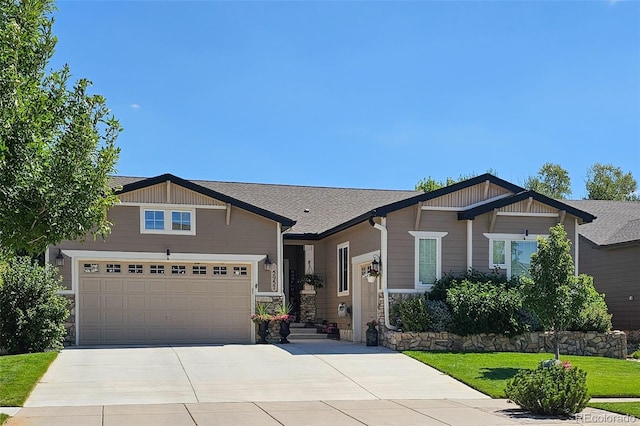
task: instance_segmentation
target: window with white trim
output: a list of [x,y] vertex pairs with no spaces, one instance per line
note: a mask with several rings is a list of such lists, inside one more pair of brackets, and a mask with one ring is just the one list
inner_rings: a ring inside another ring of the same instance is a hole
[[154,234],[170,234],[195,235],[195,209],[175,209],[147,208],[141,207],[140,226],[141,233]]
[[[489,268],[493,269],[497,268],[506,270],[506,274],[508,278],[523,276],[529,276],[529,270],[531,259],[531,255],[537,251],[537,235],[509,234],[494,234],[486,233],[483,235],[489,239]],[[541,237],[546,238],[546,235],[540,235]]]
[[349,243],[347,242],[337,246],[337,288],[339,296],[348,295],[349,293]]
[[442,270],[442,239],[449,233],[445,232],[414,231],[408,231],[415,239],[415,247],[414,262],[415,270],[414,274],[415,288],[425,289],[434,284],[436,280],[441,278]]

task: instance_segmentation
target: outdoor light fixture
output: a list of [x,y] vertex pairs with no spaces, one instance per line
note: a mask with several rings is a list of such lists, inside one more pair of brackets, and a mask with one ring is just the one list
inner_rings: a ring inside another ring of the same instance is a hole
[[377,275],[380,271],[380,267],[379,256],[375,255],[374,256],[372,263],[371,261],[370,272]]
[[271,271],[272,263],[270,260],[268,254],[264,262],[264,267],[265,271]]
[[529,236],[529,232],[528,229],[525,229],[525,237],[528,237]]
[[170,256],[171,252],[170,254],[170,249],[168,248],[167,247],[166,252],[167,260],[169,260]]
[[64,261],[65,263],[64,257],[61,251],[61,249],[59,249],[59,251],[55,259],[56,266],[64,266]]
[[628,301],[633,301],[634,300],[634,296],[632,295],[630,295],[628,299],[630,300]]

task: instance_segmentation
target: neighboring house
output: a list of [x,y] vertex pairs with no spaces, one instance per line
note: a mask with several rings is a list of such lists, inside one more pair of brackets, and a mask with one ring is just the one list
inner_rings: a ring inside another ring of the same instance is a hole
[[640,330],[640,202],[592,200],[581,200],[579,201],[566,201],[566,203],[596,215],[598,219],[579,228],[580,239],[579,244],[579,272],[593,276],[596,290],[605,294],[605,300],[612,316],[612,322],[615,329],[626,330]]
[[[315,319],[337,323],[343,339],[363,341],[366,322],[375,319],[389,326],[389,304],[403,295],[426,292],[445,271],[462,272],[470,268],[485,271],[498,267],[510,276],[523,274],[528,268],[530,255],[536,250],[536,237],[547,235],[550,227],[563,222],[578,257],[578,226],[596,219],[592,214],[486,174],[431,192],[348,189],[185,180],[168,174],[150,178],[114,177],[113,184],[123,187],[118,194],[121,203],[110,210],[109,218],[113,223],[112,233],[104,240],[66,241],[49,249],[47,259],[61,263],[66,296],[74,302],[71,334],[77,344],[244,343],[255,341],[255,328],[248,318],[259,301],[293,301],[298,319],[310,314],[309,300],[315,299]],[[323,276],[326,285],[316,292],[295,286],[298,278],[308,271]],[[364,277],[374,259],[380,263],[380,275],[372,284]],[[338,306],[343,303],[350,313],[341,317],[338,312]]]

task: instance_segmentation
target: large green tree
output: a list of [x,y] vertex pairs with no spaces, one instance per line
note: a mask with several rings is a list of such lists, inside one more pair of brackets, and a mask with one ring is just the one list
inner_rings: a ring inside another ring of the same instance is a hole
[[105,234],[111,229],[106,212],[117,200],[108,184],[109,175],[114,172],[119,153],[115,141],[121,129],[119,123],[111,116],[103,96],[87,93],[91,82],[81,78],[70,87],[70,71],[67,65],[58,70],[47,70],[48,63],[52,57],[57,40],[52,31],[54,6],[51,0],[0,0],[0,248],[14,252],[41,253],[47,245],[56,243],[64,239],[78,239],[90,233]]
[[571,180],[568,171],[564,169],[558,164],[547,162],[541,167],[536,176],[530,176],[524,183],[525,188],[529,189],[556,199],[567,199],[571,194]]
[[639,196],[636,192],[638,188],[637,182],[630,172],[624,173],[621,169],[610,164],[603,164],[597,163],[587,170],[587,179],[586,183],[587,195],[587,199],[596,200],[638,201],[640,200]]
[[550,234],[548,238],[538,238],[538,251],[531,256],[530,273],[531,277],[522,276],[524,304],[535,313],[544,330],[552,332],[555,358],[559,360],[559,348],[558,333],[566,330],[581,314],[588,303],[593,287],[593,278],[583,274],[575,277],[574,268],[574,263],[570,253],[571,246],[562,223],[550,228]]

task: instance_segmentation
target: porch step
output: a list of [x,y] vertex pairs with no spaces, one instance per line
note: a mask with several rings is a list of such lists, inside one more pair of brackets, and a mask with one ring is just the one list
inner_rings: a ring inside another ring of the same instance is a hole
[[328,335],[321,333],[317,333],[317,329],[315,327],[311,328],[306,328],[304,323],[290,323],[290,335],[288,336],[288,340],[293,341],[297,340],[310,339],[326,339]]

